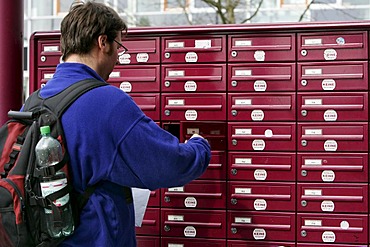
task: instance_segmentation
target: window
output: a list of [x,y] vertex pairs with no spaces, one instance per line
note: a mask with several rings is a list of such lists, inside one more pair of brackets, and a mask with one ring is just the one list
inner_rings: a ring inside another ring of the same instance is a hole
[[370,0],[342,0],[343,5],[368,5],[370,4]]
[[307,0],[281,0],[281,4],[293,5],[294,4],[307,4]]
[[152,1],[144,0],[137,0],[137,12],[159,12],[161,9],[161,0],[150,0]]
[[188,0],[164,0],[164,10],[167,11],[165,10],[178,9],[182,9],[187,7],[188,5]]
[[82,2],[82,0],[78,1],[79,0],[57,0],[56,7],[57,16],[58,15],[63,15],[69,12],[70,6],[71,8],[72,3],[77,2]]

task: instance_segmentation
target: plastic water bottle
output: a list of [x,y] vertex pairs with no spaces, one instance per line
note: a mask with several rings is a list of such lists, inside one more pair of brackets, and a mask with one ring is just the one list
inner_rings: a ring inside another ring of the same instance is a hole
[[[42,136],[35,148],[37,163],[38,167],[44,167],[54,165],[61,161],[63,157],[61,143],[50,135],[50,126],[44,126],[40,128],[41,136]],[[67,204],[69,205],[63,209],[60,208],[60,212],[62,220],[59,224],[54,224],[54,218],[52,210],[45,209],[45,223],[51,237],[56,238],[63,236],[68,236],[72,234],[74,230],[74,225],[71,206],[69,200],[69,194],[67,194],[53,202],[57,207],[61,207]],[[42,196],[45,197],[63,188],[67,185],[67,178],[65,173],[59,170],[54,176],[44,177],[41,180],[40,184]]]

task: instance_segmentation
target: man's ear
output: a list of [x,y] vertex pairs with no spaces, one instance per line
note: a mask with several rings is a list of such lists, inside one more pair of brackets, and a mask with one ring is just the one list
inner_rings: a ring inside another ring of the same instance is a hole
[[108,44],[107,37],[107,35],[103,34],[105,35],[99,35],[98,40],[98,45],[99,49],[106,49]]

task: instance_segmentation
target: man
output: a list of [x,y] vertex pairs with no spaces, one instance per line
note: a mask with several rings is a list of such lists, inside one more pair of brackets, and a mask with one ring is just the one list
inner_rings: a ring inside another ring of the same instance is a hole
[[[208,166],[210,158],[210,146],[200,135],[195,135],[185,143],[179,143],[178,139],[161,128],[144,114],[126,93],[110,85],[91,90],[75,101],[62,117],[62,123],[71,160],[70,164],[73,172],[73,186],[80,194],[90,186],[98,185],[82,212],[80,218],[80,225],[75,229],[75,233],[66,239],[60,246],[80,246],[129,247],[136,246],[133,203],[127,203],[121,186],[144,188],[152,190],[165,187],[181,186],[200,176]],[[88,2],[87,3],[73,6],[61,24],[61,47],[64,63],[59,64],[53,77],[40,92],[43,99],[53,96],[72,84],[87,78],[94,78],[102,81],[107,80],[115,65],[121,48],[121,36],[128,28],[113,9],[98,3]]]

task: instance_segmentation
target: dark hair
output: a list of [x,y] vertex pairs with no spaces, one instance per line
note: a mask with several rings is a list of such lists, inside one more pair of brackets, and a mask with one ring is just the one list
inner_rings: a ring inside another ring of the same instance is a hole
[[70,11],[62,21],[61,24],[61,50],[63,55],[61,59],[65,60],[70,54],[87,54],[92,48],[99,35],[106,34],[109,42],[113,42],[117,35],[117,31],[125,32],[127,31],[127,27],[125,23],[113,9],[100,3],[92,2],[85,3],[77,4],[72,5]]

